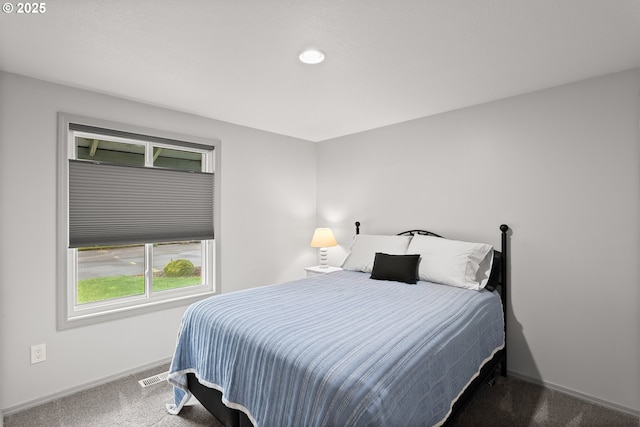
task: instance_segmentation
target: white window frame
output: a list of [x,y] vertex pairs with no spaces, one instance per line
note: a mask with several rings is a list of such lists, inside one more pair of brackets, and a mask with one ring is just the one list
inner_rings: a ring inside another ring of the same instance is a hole
[[[66,329],[125,317],[187,304],[217,293],[220,274],[219,251],[220,240],[219,235],[219,207],[220,141],[172,133],[63,113],[59,113],[58,158],[58,288],[58,329]],[[97,302],[78,304],[76,300],[77,292],[77,275],[78,249],[69,248],[69,175],[68,166],[69,160],[78,157],[75,140],[77,136],[145,146],[145,167],[153,167],[153,147],[196,152],[203,154],[203,172],[212,172],[216,174],[214,189],[214,240],[202,240],[202,255],[201,284],[179,288],[154,292],[151,285],[152,279],[153,243],[144,244],[145,266],[145,290],[144,294]],[[69,130],[70,123],[78,124],[127,133],[211,146],[214,150],[203,150],[160,142],[81,131]]]

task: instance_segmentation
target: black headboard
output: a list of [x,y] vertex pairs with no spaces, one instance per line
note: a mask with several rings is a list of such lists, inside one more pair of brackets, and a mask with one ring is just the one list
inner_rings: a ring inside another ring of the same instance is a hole
[[[409,236],[420,235],[424,235],[438,237],[444,237],[437,234],[429,231],[418,229],[413,230],[408,230],[397,234],[400,235],[405,235]],[[506,262],[506,247],[507,243],[506,238],[506,234],[509,229],[508,225],[503,224],[499,227],[502,233],[501,246],[501,252],[505,255],[502,260]],[[358,221],[355,222],[356,231],[356,235],[360,234],[360,227],[361,223]]]
[[443,237],[439,235],[429,231],[423,230],[410,230],[399,233],[398,234],[398,235],[403,236],[409,236],[420,235],[438,237],[442,238]]
[[[400,235],[413,236],[417,234],[420,235],[424,235],[438,237],[443,237],[439,235],[429,231],[416,229],[417,230],[410,230],[399,233],[396,235]],[[360,227],[361,223],[358,221],[355,222],[356,230],[356,234],[360,234]]]
[[[429,231],[421,230],[409,230],[397,234],[399,235],[403,235],[412,236],[417,234],[420,235],[427,235],[437,237],[443,237],[439,235]],[[361,223],[357,220],[355,223],[356,230],[356,234],[360,234],[360,227]]]

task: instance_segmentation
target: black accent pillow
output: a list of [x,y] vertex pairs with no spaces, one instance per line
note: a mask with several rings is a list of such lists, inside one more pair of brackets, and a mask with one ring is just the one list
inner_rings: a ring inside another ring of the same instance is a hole
[[396,281],[411,284],[416,284],[418,280],[418,266],[420,259],[420,255],[393,255],[377,252],[375,255],[373,268],[370,279]]

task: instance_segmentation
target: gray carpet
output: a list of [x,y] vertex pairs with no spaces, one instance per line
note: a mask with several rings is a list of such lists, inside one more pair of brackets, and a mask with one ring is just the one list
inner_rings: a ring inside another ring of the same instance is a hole
[[[215,419],[194,399],[178,416],[169,415],[165,409],[165,404],[171,402],[172,388],[165,382],[142,389],[137,381],[165,371],[169,366],[162,367],[124,378],[95,388],[4,417],[4,427],[63,427],[104,427],[123,426],[132,427],[155,426],[201,426],[222,427],[220,423]],[[516,379],[499,377],[494,386],[482,386],[468,406],[451,425],[456,427],[469,426],[479,427],[486,426],[521,426],[614,427],[639,427],[638,417],[615,411]]]
[[203,407],[194,399],[181,412],[179,416],[169,415],[164,404],[172,402],[172,388],[166,381],[144,388],[139,385],[138,381],[166,371],[170,368],[166,365],[161,367],[126,377],[104,385],[13,414],[4,417],[4,427],[110,427],[119,426],[134,427],[157,426],[180,426],[184,427],[200,426],[223,427],[220,423]]
[[556,391],[528,382],[510,377],[497,377],[494,386],[483,385],[463,412],[449,425],[457,427],[469,426],[480,427],[512,427],[517,426],[540,427],[640,427],[639,417],[617,411]]

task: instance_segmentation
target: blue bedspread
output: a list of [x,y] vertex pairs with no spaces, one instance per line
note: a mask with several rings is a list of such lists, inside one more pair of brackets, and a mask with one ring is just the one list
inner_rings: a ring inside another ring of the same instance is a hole
[[284,284],[256,288],[212,297],[191,305],[184,315],[168,379],[174,386],[175,405],[167,405],[170,413],[178,413],[190,396],[186,386],[186,373],[194,373],[203,384],[221,391],[226,405],[244,411],[256,426],[431,426],[443,422],[449,414],[453,403],[479,370],[504,344],[502,307],[499,296],[486,290],[476,291],[423,282],[414,285],[370,279],[367,273],[341,271]]

